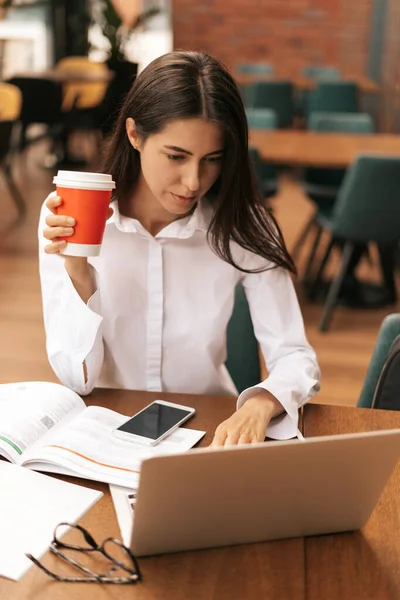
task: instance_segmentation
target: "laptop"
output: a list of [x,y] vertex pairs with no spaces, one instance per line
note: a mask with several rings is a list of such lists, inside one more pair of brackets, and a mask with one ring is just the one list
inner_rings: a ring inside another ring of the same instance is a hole
[[133,520],[131,550],[138,556],[143,556],[216,547],[357,530],[367,522],[400,455],[400,429],[318,437],[302,440],[292,440],[219,448],[199,448],[181,454],[153,457],[143,461]]

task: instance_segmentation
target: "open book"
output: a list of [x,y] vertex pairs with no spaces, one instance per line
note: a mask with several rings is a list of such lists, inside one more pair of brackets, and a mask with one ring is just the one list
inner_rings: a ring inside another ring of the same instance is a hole
[[95,406],[87,407],[78,394],[59,384],[43,382],[0,384],[0,455],[15,464],[22,465],[34,470],[59,473],[132,488],[138,485],[141,462],[151,456],[185,451],[191,448],[204,436],[205,432],[179,428],[154,447],[143,446],[118,439],[111,431],[120,426],[129,417],[106,408]]

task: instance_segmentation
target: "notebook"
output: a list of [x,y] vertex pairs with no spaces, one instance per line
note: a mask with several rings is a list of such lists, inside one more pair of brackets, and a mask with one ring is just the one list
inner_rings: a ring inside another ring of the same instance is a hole
[[13,580],[19,580],[34,564],[24,555],[29,552],[36,558],[40,558],[47,550],[52,539],[55,526],[61,522],[75,523],[100,499],[103,494],[97,491],[73,484],[14,465],[0,461],[0,575]]

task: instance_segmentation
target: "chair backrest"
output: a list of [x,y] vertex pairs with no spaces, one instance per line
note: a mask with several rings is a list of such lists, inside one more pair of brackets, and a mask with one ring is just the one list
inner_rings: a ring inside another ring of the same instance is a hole
[[[357,406],[361,408],[371,408],[375,390],[379,377],[393,342],[400,333],[400,313],[387,315],[381,325],[373,352],[368,368]],[[393,405],[392,409],[400,410],[400,395],[397,406]]]
[[0,121],[0,163],[6,158],[11,148],[11,144],[13,132],[13,128],[16,122],[9,120],[7,121]]
[[276,113],[274,110],[265,108],[257,108],[251,107],[246,109],[246,114],[249,128],[272,129],[277,129],[278,121]]
[[316,79],[339,79],[341,75],[340,71],[337,67],[329,66],[310,66],[312,65],[306,67],[302,70],[302,74],[306,77]]
[[400,238],[400,158],[390,157],[379,155],[359,155],[356,161],[347,172],[335,203],[331,228],[332,235],[356,242],[374,241],[383,244],[397,243]]
[[358,87],[356,83],[349,81],[319,81],[315,90],[307,95],[306,110],[307,116],[313,112],[320,112],[353,113],[359,112],[359,106]]
[[314,131],[340,132],[355,133],[361,133],[369,134],[374,132],[374,126],[371,116],[367,113],[344,113],[312,112],[309,117],[308,122],[308,129]]
[[250,86],[251,90],[250,95],[250,106],[256,108],[265,108],[274,110],[276,114],[279,128],[288,127],[292,125],[294,114],[294,87],[292,82],[288,81],[277,81],[260,82],[256,82]]
[[20,89],[16,86],[9,83],[0,83],[0,120],[4,121],[17,120],[20,115],[22,104],[22,94]]
[[[71,82],[63,83],[63,110],[67,111],[74,107],[80,109],[96,107],[103,100],[107,87],[107,83],[99,82]],[[56,70],[61,70],[79,72],[97,72],[101,74],[109,72],[106,63],[90,61],[87,57],[77,56],[68,56],[60,60],[56,65]]]
[[36,77],[16,77],[11,78],[8,82],[18,87],[22,93],[22,106],[20,115],[20,119],[24,126],[34,123],[43,123],[51,125],[58,123],[62,120],[62,89],[60,84],[49,79]]
[[258,343],[255,336],[247,299],[242,285],[237,285],[235,292],[235,302],[233,312],[227,328],[227,359],[225,364],[232,379],[239,393],[248,387],[258,384],[260,382],[261,372]]
[[[369,134],[373,132],[373,124],[371,116],[366,113],[334,113],[312,112],[308,120],[308,129],[315,131],[342,132],[363,134]],[[339,188],[343,181],[347,169],[307,168],[304,175],[305,181],[309,184],[320,185]]]
[[269,63],[259,62],[261,63],[239,63],[237,71],[242,74],[251,74],[258,75],[256,74],[265,75],[272,75],[275,73],[275,69],[273,65]]

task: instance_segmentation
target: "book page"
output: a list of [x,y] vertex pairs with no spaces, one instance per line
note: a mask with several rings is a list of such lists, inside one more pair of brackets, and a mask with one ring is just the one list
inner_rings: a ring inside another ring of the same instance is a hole
[[56,468],[47,467],[45,463],[59,465],[73,474],[98,481],[130,487],[137,487],[141,464],[145,458],[158,455],[186,451],[194,445],[204,436],[205,432],[179,428],[155,446],[146,446],[119,439],[111,432],[129,418],[105,407],[89,406],[69,423],[67,428],[61,428],[56,431],[48,433],[44,439],[26,454],[23,463],[33,469],[58,471]]
[[48,432],[67,417],[72,417],[85,408],[83,400],[74,392],[59,384],[46,382],[21,382],[21,383],[0,384],[0,454],[12,462],[19,464],[22,459],[22,455]]

